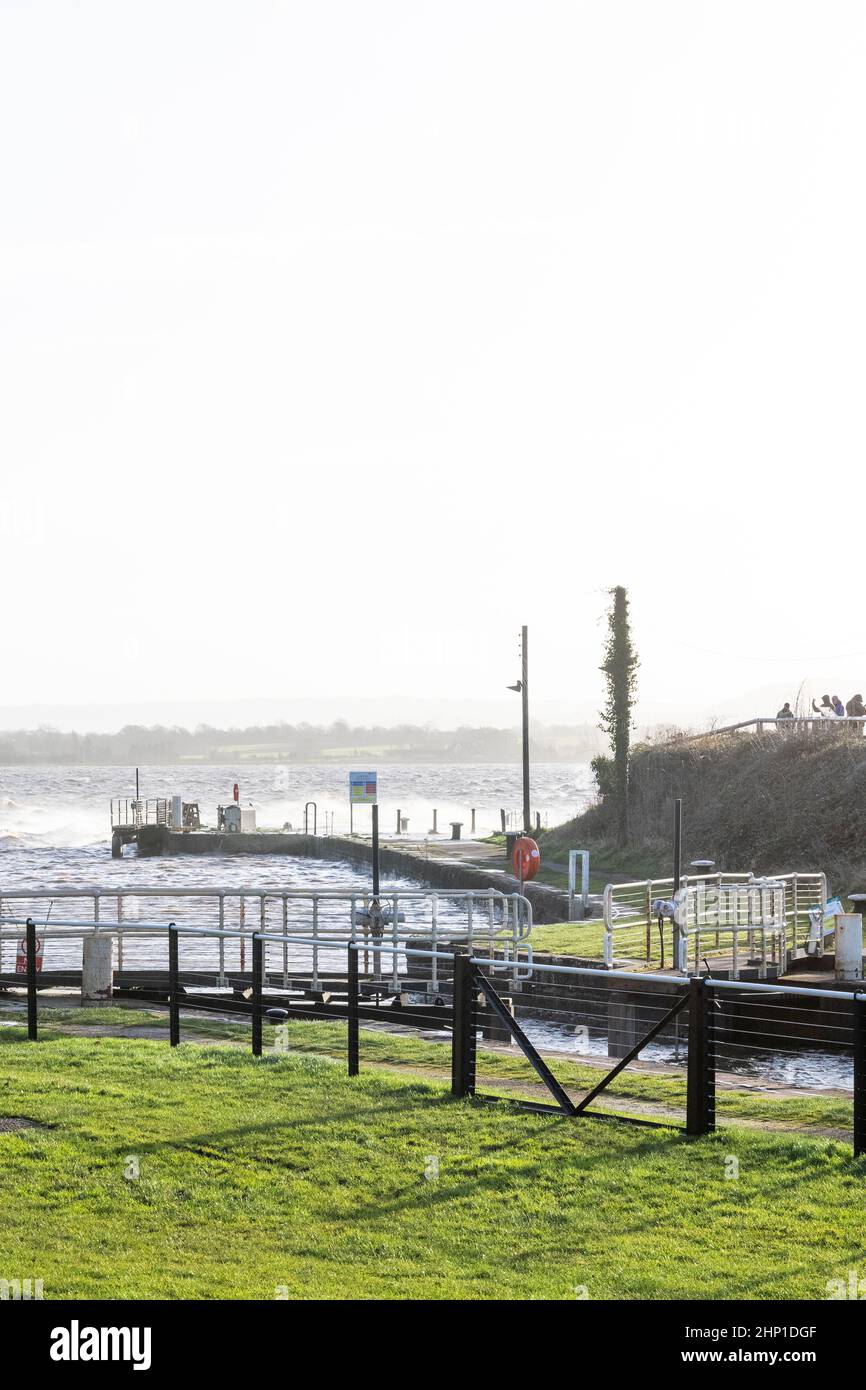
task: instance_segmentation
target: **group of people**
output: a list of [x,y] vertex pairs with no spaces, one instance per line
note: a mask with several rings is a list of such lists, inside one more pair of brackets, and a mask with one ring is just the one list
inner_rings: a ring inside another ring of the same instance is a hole
[[[866,707],[864,703],[862,694],[856,693],[844,705],[838,695],[823,695],[819,704],[813,699],[811,703],[813,713],[820,717],[830,719],[852,717],[866,717]],[[796,718],[788,701],[775,715],[778,720]]]

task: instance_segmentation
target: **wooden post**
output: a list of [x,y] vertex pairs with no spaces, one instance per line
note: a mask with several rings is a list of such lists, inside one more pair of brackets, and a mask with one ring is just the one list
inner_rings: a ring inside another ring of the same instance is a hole
[[262,996],[264,943],[260,934],[254,933],[252,939],[252,1052],[254,1056],[260,1057],[262,1053]]
[[853,1140],[855,1157],[863,1155],[866,1151],[866,997],[855,995],[852,1000],[853,1020],[854,1087],[853,1104]]
[[466,952],[456,952],[454,962],[452,1049],[452,1094],[456,1097],[465,1097],[474,1093],[475,1083],[475,1042],[474,1011],[471,998],[473,970]]

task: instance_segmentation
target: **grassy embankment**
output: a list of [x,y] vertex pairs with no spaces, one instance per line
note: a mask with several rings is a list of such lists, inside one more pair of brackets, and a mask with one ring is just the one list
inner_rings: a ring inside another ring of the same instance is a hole
[[[591,891],[600,892],[605,882],[663,877],[671,874],[673,798],[680,794],[684,802],[683,864],[701,856],[713,859],[719,869],[764,873],[824,870],[830,890],[844,897],[866,885],[866,741],[847,730],[830,727],[825,731],[707,736],[698,741],[636,747],[632,759],[630,783],[630,820],[632,843],[625,849],[614,848],[615,807],[603,797],[576,819],[539,836],[542,858],[550,866],[565,862],[570,847],[591,849]],[[539,928],[532,937],[537,949],[597,957],[601,952],[601,929],[590,923]],[[645,930],[618,936],[618,953],[642,960],[646,957]],[[561,888],[567,881],[559,869],[548,867],[539,878]],[[658,962],[657,934],[653,932],[651,961]]]
[[[672,1133],[592,1122],[559,1121],[451,1100],[443,1081],[370,1071],[351,1081],[333,1061],[294,1054],[254,1059],[238,1050],[185,1044],[175,1052],[156,1042],[58,1037],[35,1045],[6,1041],[0,1047],[6,1083],[3,1110],[35,1118],[43,1126],[0,1135],[0,1275],[43,1278],[45,1297],[366,1298],[575,1298],[584,1286],[589,1297],[826,1298],[828,1281],[863,1263],[862,1198],[866,1165],[841,1144],[739,1130],[690,1142]],[[725,1180],[726,1154],[740,1161],[739,1181]],[[440,1176],[426,1180],[434,1156]]]
[[[629,850],[623,851],[609,844],[596,841],[590,844],[581,827],[581,817],[536,835],[541,850],[542,866],[535,881],[566,891],[568,886],[568,851],[577,848],[590,848],[590,891],[595,894],[601,893],[607,882],[637,880],[659,877],[670,872],[670,866],[659,849]],[[488,843],[501,844],[505,854],[505,837],[499,833],[486,838]]]
[[[720,869],[775,873],[796,870],[826,872],[834,891],[859,891],[866,883],[866,741],[860,734],[828,723],[828,727],[809,734],[801,732],[714,735],[694,741],[637,746],[631,760],[629,821],[632,841],[626,850],[614,852],[634,879],[671,873],[673,798],[683,797],[683,863],[699,857],[711,858]],[[552,860],[567,846],[591,848],[595,865],[600,868],[615,838],[615,807],[604,796],[575,820],[541,836],[542,853]]]

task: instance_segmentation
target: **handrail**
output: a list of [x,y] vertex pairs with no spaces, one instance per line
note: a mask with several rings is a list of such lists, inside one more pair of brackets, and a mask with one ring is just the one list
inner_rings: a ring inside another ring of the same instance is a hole
[[[785,969],[790,957],[804,944],[815,956],[824,954],[824,937],[814,933],[815,910],[822,909],[828,898],[826,876],[821,870],[804,873],[790,871],[770,876],[720,871],[689,874],[680,879],[680,896],[675,895],[673,878],[643,880],[606,885],[602,898],[604,929],[604,959],[609,967],[614,963],[617,939],[641,929],[645,936],[637,953],[651,961],[655,930],[661,918],[662,932],[659,942],[663,966],[665,941],[672,947],[677,967],[685,968],[685,949],[694,948],[696,969],[707,939],[714,938],[709,949],[731,943],[734,978],[738,977],[742,945],[754,956],[753,946],[758,945],[761,975],[767,974],[767,949],[769,945],[773,964]],[[626,954],[635,955],[633,942]]]
[[[138,921],[137,912],[150,898],[165,904],[165,912],[188,919],[180,924],[190,936],[219,940],[219,981],[226,976],[225,942],[234,938],[240,941],[240,970],[245,968],[246,943],[267,930],[283,944],[283,975],[289,971],[288,946],[304,947],[310,952],[313,988],[318,980],[322,954],[359,937],[373,953],[383,949],[383,938],[413,940],[432,947],[431,987],[438,987],[438,947],[463,942],[471,949],[503,950],[503,958],[516,973],[521,947],[533,930],[532,904],[519,892],[505,892],[497,888],[440,890],[383,885],[377,896],[368,882],[345,888],[308,889],[256,884],[160,884],[121,886],[103,884],[0,887],[0,905],[7,907],[7,932],[0,931],[0,947],[20,933],[28,918],[42,918],[49,903],[88,903],[80,922],[66,916],[36,921],[39,935],[55,942],[106,933],[117,939],[118,967],[123,970],[123,942],[160,937],[166,921]],[[385,907],[379,919],[383,936],[367,935],[378,902]],[[396,953],[393,970],[395,986],[398,982]],[[20,914],[13,911],[16,903],[22,903]]]
[[[387,951],[394,953],[453,961],[455,955],[450,951],[429,951],[406,946],[403,942],[392,943],[376,938],[360,940],[341,938],[329,938],[317,937],[317,945],[352,950]],[[287,943],[309,945],[313,938],[288,934],[256,931],[244,933],[233,930],[189,927],[170,922],[167,928],[181,934],[224,936],[246,936],[251,940],[267,941],[281,945]]]
[[[67,932],[59,932],[58,935],[73,935],[82,929],[107,934],[114,932],[139,931],[153,932],[165,930],[169,924],[165,921],[155,922],[113,922],[102,919],[82,920],[68,920],[52,918],[49,922],[42,923],[35,920],[36,931],[41,935],[50,934],[56,928],[75,929]],[[0,918],[0,929],[4,926],[26,926],[29,920],[33,918],[32,912],[26,917],[4,916]],[[248,932],[238,931],[239,935],[249,936]]]
[[750,719],[693,734],[677,735],[658,746],[671,746],[695,741],[754,727],[759,733],[764,731],[764,726],[770,725],[788,730],[792,730],[813,732],[816,726],[828,729],[839,726],[862,725],[866,724],[866,716],[832,715],[819,715],[812,712],[807,714],[781,718],[777,716],[757,716]]
[[[21,898],[103,897],[108,899],[120,897],[186,896],[265,897],[299,899],[316,897],[347,900],[373,894],[371,884],[363,882],[350,889],[295,889],[258,885],[192,885],[137,884],[133,887],[120,887],[115,885],[49,886],[34,885],[8,889],[0,887],[0,899]],[[450,899],[489,899],[491,894],[496,901],[522,899],[522,894],[493,888],[475,889],[405,889],[383,885],[378,896],[391,898],[397,896],[422,900],[434,896]]]
[[[561,974],[599,977],[604,979],[617,978],[627,979],[636,984],[648,981],[652,982],[671,983],[681,986],[688,983],[688,977],[683,975],[664,975],[647,972],[638,972],[596,967],[583,967],[554,964],[540,963],[534,958],[531,963],[533,972],[545,972]],[[469,963],[473,965],[486,966],[502,966],[502,961],[470,956]]]

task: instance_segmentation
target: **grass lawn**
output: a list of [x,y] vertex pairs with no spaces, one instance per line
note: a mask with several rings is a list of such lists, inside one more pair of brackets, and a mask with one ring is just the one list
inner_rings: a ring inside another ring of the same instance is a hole
[[[569,923],[556,923],[533,927],[530,939],[534,951],[562,955],[572,955],[602,961],[604,952],[604,926],[601,918]],[[614,948],[617,960],[626,960],[644,963],[647,969],[663,966],[670,971],[672,966],[673,952],[670,922],[665,922],[664,957],[662,961],[658,928],[654,922],[651,928],[649,959],[647,955],[646,926],[616,927],[614,939]],[[730,938],[722,935],[719,947],[702,944],[701,957],[711,959],[716,956],[731,957]],[[690,960],[694,952],[690,948]]]
[[[533,951],[548,952],[553,954],[582,956],[594,960],[603,959],[604,925],[600,918],[570,923],[555,923],[533,927],[530,938]],[[636,929],[634,933],[624,933],[629,939],[626,944],[629,950],[634,950],[634,959],[645,959],[646,933]]]
[[[590,870],[589,884],[591,893],[600,894],[609,881],[643,881],[667,876],[673,871],[665,855],[646,848],[620,849],[610,845],[587,844],[576,834],[570,824],[543,831],[536,836],[541,853],[542,866],[537,880],[567,890],[568,879],[567,868],[569,850],[576,848],[588,848],[590,852]],[[551,868],[553,864],[563,865],[562,869]]]
[[[719,1124],[746,1122],[773,1128],[823,1132],[834,1138],[851,1139],[852,1103],[850,1095],[772,1094],[720,1083],[717,1088],[716,1109]],[[450,1081],[451,1037],[438,1041],[410,1032],[392,1032],[386,1026],[361,1028],[361,1064],[405,1071],[423,1079]],[[607,1088],[606,1099],[597,1103],[651,1115],[653,1108],[678,1123],[684,1118],[686,1098],[685,1070],[681,1067],[646,1070],[633,1066],[624,1070]],[[136,1028],[158,1028],[167,1042],[168,1034],[167,1011],[100,1006],[92,1008],[42,1009],[39,1026],[41,1040],[53,1040],[101,1026],[133,1033]],[[487,1093],[549,1101],[533,1069],[517,1047],[493,1050],[479,1042],[477,1054],[478,1090]],[[347,1041],[345,1023],[326,1020],[289,1022],[285,1027],[289,1052],[330,1058],[345,1065]],[[198,1044],[212,1042],[250,1049],[250,1020],[230,1021],[198,1013],[182,1014],[182,1038]],[[601,1057],[596,1064],[550,1055],[546,1058],[553,1073],[576,1100],[596,1084],[609,1064]],[[0,1042],[26,1041],[26,1030],[20,1012],[0,1009],[0,1020],[14,1018],[16,1026],[0,1029]],[[273,1025],[263,1023],[263,1044],[266,1052],[273,1049],[276,1035]]]
[[[556,923],[533,927],[530,940],[534,950],[563,955],[576,955],[599,960],[603,959],[604,937],[604,925],[600,918],[570,923]],[[657,925],[653,924],[651,931],[650,956],[647,961],[646,925],[617,928],[615,934],[615,950],[618,958],[645,962],[648,966],[661,964],[659,935]],[[671,923],[665,923],[665,965],[670,969],[672,962]],[[704,950],[705,955],[715,954],[710,950]]]
[[[691,1142],[668,1130],[648,1131],[608,1122],[555,1120],[451,1099],[444,1081],[367,1066],[358,1079],[347,1079],[341,1063],[292,1051],[255,1060],[241,1048],[166,1044],[132,1039],[50,1036],[36,1045],[17,1041],[0,1033],[4,1114],[29,1116],[47,1127],[0,1134],[0,1278],[43,1278],[46,1297],[161,1297],[296,1298],[574,1298],[583,1285],[590,1297],[825,1298],[827,1282],[866,1260],[862,1220],[866,1164],[841,1143],[736,1129]],[[726,1155],[740,1159],[739,1180],[725,1180]],[[364,1056],[379,1036],[387,1048],[404,1040],[364,1033]],[[425,1179],[431,1156],[439,1162],[439,1177]],[[140,1176],[125,1177],[134,1154]]]

